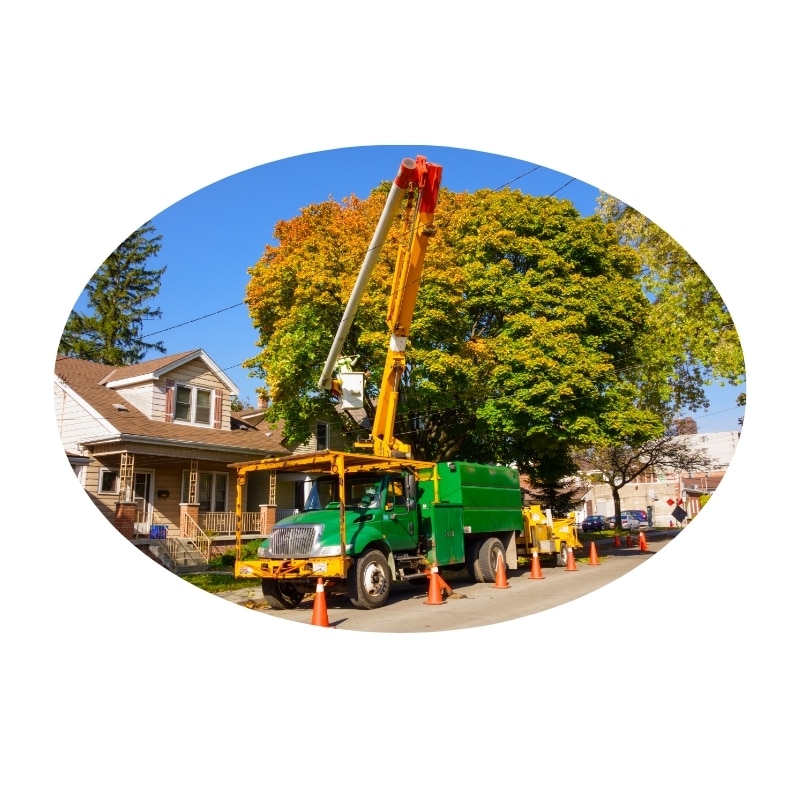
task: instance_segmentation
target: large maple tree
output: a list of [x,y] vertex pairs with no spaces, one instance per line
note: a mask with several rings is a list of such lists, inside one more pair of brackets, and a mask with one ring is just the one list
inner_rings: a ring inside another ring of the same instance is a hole
[[[569,201],[531,196],[511,189],[457,193],[441,189],[436,216],[436,233],[429,246],[411,332],[396,433],[421,458],[514,462],[534,476],[563,461],[570,448],[635,429],[646,436],[661,433],[661,419],[639,405],[637,392],[622,377],[636,358],[635,342],[643,330],[648,302],[637,279],[638,260],[600,216],[582,217]],[[317,390],[317,380],[384,203],[389,185],[380,186],[366,200],[353,197],[308,206],[295,218],[278,223],[274,232],[278,245],[269,245],[251,270],[246,299],[263,350],[247,365],[265,381],[269,419],[282,420],[290,442],[305,441],[313,421],[334,408],[332,396]],[[391,232],[345,343],[344,353],[359,356],[358,368],[368,372],[368,415],[389,344],[385,318],[400,224]],[[340,423],[355,436],[364,431],[345,413]]]

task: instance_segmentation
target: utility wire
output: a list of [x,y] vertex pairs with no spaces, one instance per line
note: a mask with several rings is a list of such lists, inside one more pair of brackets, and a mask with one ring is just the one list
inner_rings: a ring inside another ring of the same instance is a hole
[[142,341],[146,341],[156,336],[169,331],[209,318],[229,310],[240,307],[244,305],[244,301],[238,303],[181,323],[150,333]]

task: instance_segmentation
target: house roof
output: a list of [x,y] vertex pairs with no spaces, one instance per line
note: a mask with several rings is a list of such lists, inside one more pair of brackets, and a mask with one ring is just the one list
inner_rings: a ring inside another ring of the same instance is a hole
[[280,431],[262,424],[257,429],[250,426],[225,430],[153,420],[137,409],[112,387],[124,379],[153,376],[153,381],[160,375],[200,355],[203,351],[195,350],[172,356],[166,356],[129,367],[115,367],[68,357],[58,356],[55,365],[55,376],[84,403],[99,420],[104,420],[114,431],[92,442],[119,440],[155,440],[175,446],[229,450],[232,456],[245,452],[282,455],[288,452],[280,443]]
[[157,358],[131,365],[110,368],[110,372],[103,380],[103,384],[113,388],[139,383],[149,380],[155,380],[167,373],[193,360],[201,360],[220,382],[227,387],[228,391],[233,394],[238,393],[238,389],[225,374],[201,348],[173,355]]

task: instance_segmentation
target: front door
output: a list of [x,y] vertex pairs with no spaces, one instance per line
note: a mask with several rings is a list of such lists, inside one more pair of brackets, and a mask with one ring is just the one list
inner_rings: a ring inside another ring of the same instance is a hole
[[149,536],[151,526],[153,522],[153,472],[134,472],[133,499],[137,506],[136,530],[137,536]]

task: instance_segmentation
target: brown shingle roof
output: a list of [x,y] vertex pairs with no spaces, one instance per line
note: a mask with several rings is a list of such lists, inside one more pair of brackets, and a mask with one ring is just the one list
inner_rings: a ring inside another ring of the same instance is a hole
[[191,351],[187,351],[177,354],[164,356],[135,364],[119,367],[105,367],[109,374],[102,380],[103,384],[115,381],[150,374],[179,361],[194,353],[200,353],[199,349]]
[[[110,372],[115,368],[89,361],[59,356],[55,364],[55,374],[89,405],[99,419],[104,419],[125,437],[144,437],[187,446],[205,446],[231,448],[232,454],[243,449],[278,455],[288,452],[280,443],[280,432],[273,428],[262,426],[258,429],[224,430],[152,420],[137,409],[118,392],[105,386]],[[180,354],[156,359],[135,365],[137,371],[125,376],[130,378],[135,374],[147,374],[182,358],[195,350]],[[115,372],[114,380],[120,376]],[[117,369],[134,369],[126,367]]]

